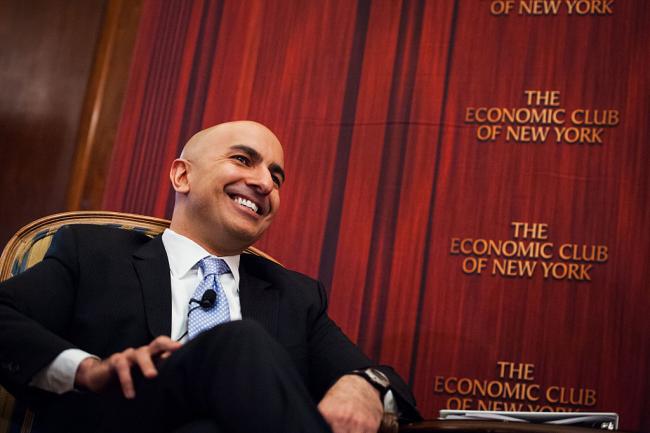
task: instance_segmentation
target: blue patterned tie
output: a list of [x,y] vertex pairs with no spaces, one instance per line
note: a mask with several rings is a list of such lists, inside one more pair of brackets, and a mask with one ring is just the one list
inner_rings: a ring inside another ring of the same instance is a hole
[[224,290],[219,280],[219,275],[231,272],[228,266],[224,260],[214,257],[209,256],[202,259],[199,264],[203,274],[203,279],[197,287],[192,297],[195,300],[200,301],[207,290],[212,289],[216,292],[216,300],[210,308],[204,308],[200,306],[194,301],[190,301],[190,305],[188,317],[188,339],[192,339],[202,332],[222,323],[226,322],[230,320],[230,315],[228,303]]

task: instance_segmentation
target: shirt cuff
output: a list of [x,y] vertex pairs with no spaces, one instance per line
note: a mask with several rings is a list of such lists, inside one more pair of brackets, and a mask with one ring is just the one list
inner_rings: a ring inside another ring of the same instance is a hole
[[385,395],[384,398],[383,402],[384,408],[384,412],[395,413],[393,414],[399,415],[399,414],[396,401],[392,392],[392,390],[388,390]]
[[74,381],[79,364],[85,359],[91,357],[98,359],[99,358],[84,351],[79,349],[67,349],[60,353],[51,363],[35,374],[29,384],[31,386],[55,393],[60,394],[74,390]]

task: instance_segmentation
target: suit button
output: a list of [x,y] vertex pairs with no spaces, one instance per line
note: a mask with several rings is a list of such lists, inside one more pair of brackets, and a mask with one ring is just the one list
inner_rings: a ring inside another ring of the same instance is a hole
[[0,363],[0,367],[12,373],[16,373],[20,371],[20,365],[17,363],[13,361],[3,361]]

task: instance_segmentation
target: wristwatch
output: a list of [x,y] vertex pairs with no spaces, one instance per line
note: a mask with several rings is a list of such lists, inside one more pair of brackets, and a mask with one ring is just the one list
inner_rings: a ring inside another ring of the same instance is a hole
[[356,375],[363,377],[366,381],[379,391],[381,400],[383,401],[384,397],[390,388],[390,382],[388,378],[384,373],[379,370],[375,368],[368,368],[364,369],[355,370],[350,373]]

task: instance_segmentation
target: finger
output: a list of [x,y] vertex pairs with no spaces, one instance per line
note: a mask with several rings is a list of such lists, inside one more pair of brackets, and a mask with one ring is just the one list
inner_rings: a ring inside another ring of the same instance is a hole
[[335,433],[345,432],[358,433],[376,433],[379,429],[379,423],[374,423],[373,420],[355,414],[353,416],[342,419],[335,423],[335,427],[332,428]]
[[148,345],[151,355],[156,355],[167,351],[172,352],[182,347],[182,343],[174,340],[167,336],[160,336],[155,339]]
[[164,351],[166,352],[162,352],[159,356],[160,359],[166,359],[174,352],[168,351]]
[[135,391],[130,370],[131,363],[129,360],[129,356],[125,354],[133,350],[131,349],[119,354],[113,355],[110,359],[110,363],[113,369],[116,373],[122,389],[123,395],[128,399],[133,399],[135,396]]
[[147,378],[152,378],[156,376],[158,372],[152,360],[151,355],[147,347],[143,347],[135,351],[135,361],[138,365],[143,374]]
[[[336,422],[331,425],[331,426],[333,433],[359,433],[359,430],[355,430],[354,427],[350,423],[346,422]],[[365,433],[365,431],[360,432]]]
[[371,420],[355,415],[351,416],[345,416],[341,418],[334,418],[331,422],[331,426],[334,433],[348,433],[346,432],[355,433],[376,433],[379,428],[379,424],[375,425]]

